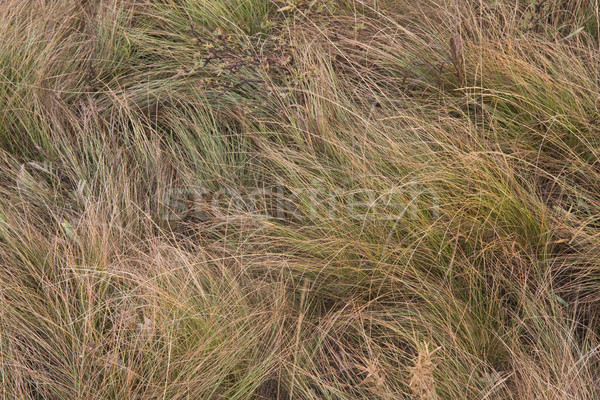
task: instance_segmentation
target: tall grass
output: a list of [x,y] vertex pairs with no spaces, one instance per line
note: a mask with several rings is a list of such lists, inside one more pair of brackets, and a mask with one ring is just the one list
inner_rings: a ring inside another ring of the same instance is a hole
[[7,399],[590,399],[599,398],[600,180],[600,17],[598,1],[335,0],[313,1],[5,0],[0,6],[0,394]]

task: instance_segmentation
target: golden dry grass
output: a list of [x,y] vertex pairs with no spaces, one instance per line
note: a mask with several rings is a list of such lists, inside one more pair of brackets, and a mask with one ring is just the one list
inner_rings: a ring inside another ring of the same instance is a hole
[[495,1],[439,0],[213,0],[4,0],[0,5],[0,395],[8,399],[599,399],[600,227],[600,21],[598,0]]

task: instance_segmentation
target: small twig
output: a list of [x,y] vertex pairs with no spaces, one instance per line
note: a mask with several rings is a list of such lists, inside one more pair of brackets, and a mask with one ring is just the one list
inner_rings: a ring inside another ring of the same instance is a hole
[[464,85],[463,60],[463,55],[462,42],[458,34],[450,39],[450,58],[455,68],[460,87]]

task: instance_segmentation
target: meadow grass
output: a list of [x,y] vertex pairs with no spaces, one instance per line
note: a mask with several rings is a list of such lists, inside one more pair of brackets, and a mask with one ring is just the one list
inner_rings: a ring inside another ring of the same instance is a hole
[[4,0],[0,10],[0,395],[8,399],[600,399],[600,13],[598,0],[418,0]]

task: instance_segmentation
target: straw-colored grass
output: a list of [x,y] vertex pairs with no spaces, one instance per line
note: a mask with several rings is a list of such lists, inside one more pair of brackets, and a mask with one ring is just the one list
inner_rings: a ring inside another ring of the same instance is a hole
[[0,4],[0,389],[2,399],[532,399],[600,399],[600,13],[598,0],[317,0],[3,0]]

